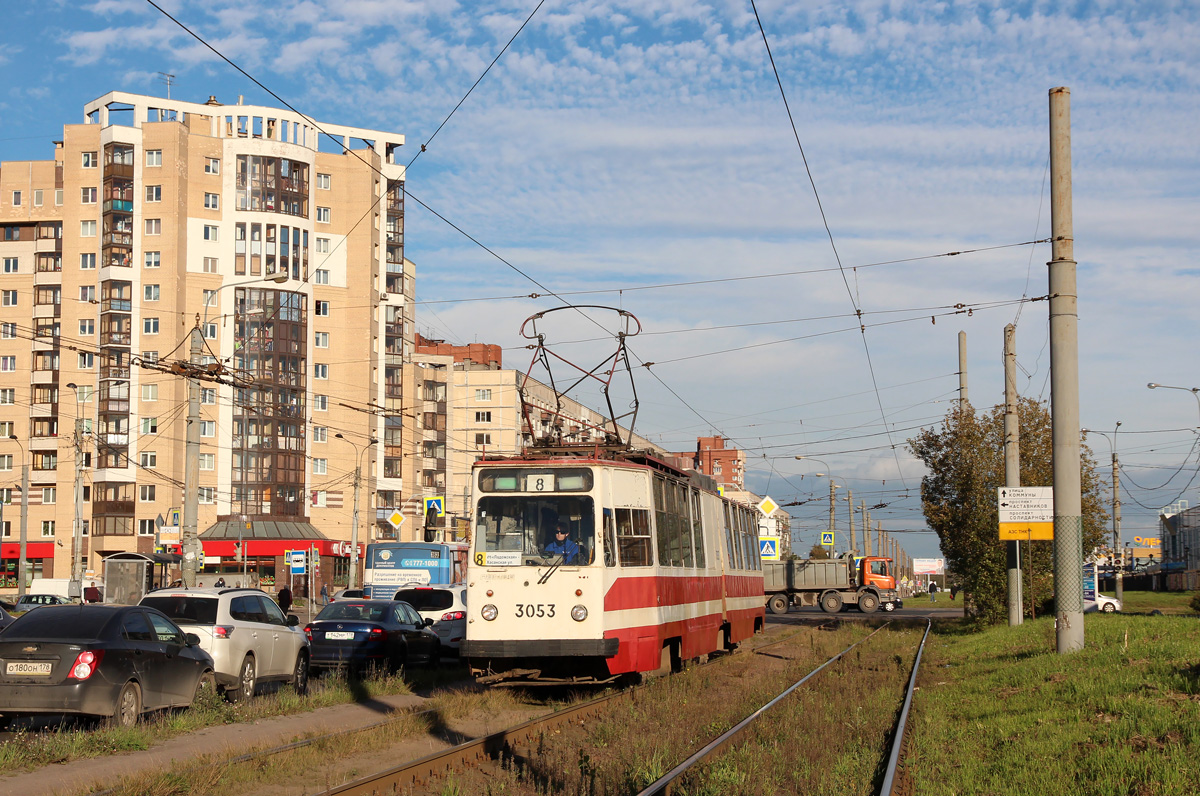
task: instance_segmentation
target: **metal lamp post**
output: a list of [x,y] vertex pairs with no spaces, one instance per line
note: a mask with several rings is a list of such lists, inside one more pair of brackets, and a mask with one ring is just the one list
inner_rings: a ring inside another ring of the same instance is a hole
[[360,446],[348,439],[342,433],[337,433],[334,438],[341,439],[355,448],[354,501],[352,516],[351,545],[351,557],[347,589],[356,589],[358,553],[357,549],[358,537],[359,498],[361,479],[361,456],[379,441],[372,437],[365,445]]
[[26,594],[26,586],[28,561],[27,554],[27,542],[29,474],[25,447],[21,443],[18,437],[10,434],[9,440],[17,443],[22,453],[22,466],[21,489],[22,500],[19,533],[18,591],[18,600]]
[[[1121,503],[1119,495],[1119,461],[1115,438],[1122,421],[1117,421],[1111,439],[1108,433],[1084,428],[1080,430],[1085,434],[1093,433],[1102,435],[1109,442],[1112,465],[1112,499],[1113,543],[1114,557],[1121,553]],[[1114,566],[1115,589],[1117,599],[1123,601],[1123,574],[1120,566]]]

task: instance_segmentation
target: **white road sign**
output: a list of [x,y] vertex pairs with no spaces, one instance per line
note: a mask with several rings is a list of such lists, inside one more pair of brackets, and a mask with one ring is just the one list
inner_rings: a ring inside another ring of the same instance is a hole
[[1017,522],[1053,522],[1054,517],[1053,494],[1053,487],[998,487],[997,492],[998,497],[999,523]]

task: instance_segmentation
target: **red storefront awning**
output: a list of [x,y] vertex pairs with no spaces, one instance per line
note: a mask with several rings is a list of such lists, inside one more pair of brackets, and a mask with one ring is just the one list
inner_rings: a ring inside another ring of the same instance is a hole
[[[39,558],[53,558],[55,543],[51,542],[26,542],[26,559]],[[0,558],[9,559],[19,559],[20,555],[19,550],[20,546],[19,542],[5,542],[0,545]]]
[[[325,556],[339,556],[348,557],[350,552],[350,543],[326,539],[297,539],[293,540],[277,539],[261,539],[247,538],[242,541],[247,557],[283,556],[289,551],[316,549],[319,554]],[[205,556],[233,557],[237,554],[237,539],[201,539]],[[362,542],[358,546],[360,560],[364,556],[365,546]]]

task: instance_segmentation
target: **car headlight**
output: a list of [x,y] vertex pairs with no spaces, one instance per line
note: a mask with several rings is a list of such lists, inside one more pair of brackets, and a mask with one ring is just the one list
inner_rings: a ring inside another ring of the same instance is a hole
[[587,618],[588,614],[587,608],[582,605],[577,605],[572,608],[571,613],[572,618],[576,621],[582,622]]
[[492,604],[485,604],[481,610],[481,616],[488,621],[492,621],[496,619],[498,615],[498,610],[496,606]]

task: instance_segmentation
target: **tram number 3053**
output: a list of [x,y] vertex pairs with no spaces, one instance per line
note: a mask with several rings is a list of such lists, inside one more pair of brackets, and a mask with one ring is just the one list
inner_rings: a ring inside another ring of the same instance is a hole
[[555,616],[555,604],[516,604],[516,618],[546,618]]

